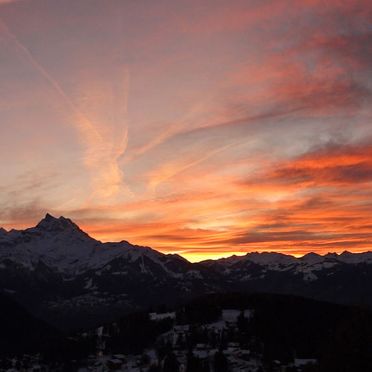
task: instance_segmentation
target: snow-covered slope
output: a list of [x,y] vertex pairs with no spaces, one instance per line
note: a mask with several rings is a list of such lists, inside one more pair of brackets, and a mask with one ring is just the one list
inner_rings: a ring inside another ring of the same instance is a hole
[[310,253],[300,258],[273,252],[249,253],[244,256],[233,256],[225,259],[191,263],[177,255],[164,254],[147,247],[136,246],[124,241],[116,243],[103,243],[92,238],[83,231],[72,221],[64,217],[56,218],[48,214],[36,226],[28,229],[6,231],[0,228],[0,290],[12,296],[37,315],[57,325],[70,326],[92,325],[99,322],[113,319],[124,312],[159,304],[182,301],[206,293],[226,291],[255,291],[289,293],[342,303],[363,301],[372,304],[372,252],[356,254],[349,253],[321,255]]
[[174,300],[210,290],[212,281],[205,267],[196,268],[181,256],[161,253],[148,247],[135,246],[125,241],[114,243],[103,243],[92,238],[83,231],[72,221],[63,217],[56,218],[48,214],[34,227],[23,230],[0,231],[0,289],[14,297],[38,315],[60,326],[62,313],[64,318],[76,318],[83,324],[92,324],[97,320],[109,320],[117,314],[158,303],[166,303],[170,297]]
[[245,268],[247,272],[253,268],[261,268],[264,272],[271,271],[283,272],[284,271],[292,271],[296,273],[304,273],[304,277],[310,272],[320,271],[324,269],[328,269],[342,265],[372,264],[372,252],[354,253],[346,251],[340,254],[329,253],[323,256],[312,252],[296,259],[296,257],[275,252],[255,252],[249,253],[243,256],[233,256],[217,260],[208,260],[201,263],[208,267],[213,267],[228,274],[234,271],[243,272]]
[[[92,238],[78,227],[74,222],[67,218],[62,217],[56,218],[48,214],[34,227],[23,230],[12,230],[8,232],[0,227],[0,262],[11,261],[26,268],[32,270],[41,262],[56,271],[68,275],[76,275],[89,270],[102,268],[111,261],[120,258],[129,263],[134,263],[145,258],[158,265],[163,271],[171,276],[179,277],[183,266],[193,266],[188,261],[177,255],[166,255],[147,247],[136,246],[124,241],[116,243],[103,243]],[[247,267],[251,264],[262,267],[266,270],[281,271],[293,270],[300,272],[318,271],[324,268],[329,268],[341,264],[349,264],[372,263],[372,252],[358,253],[343,252],[339,255],[332,253],[323,256],[313,253],[309,253],[299,259],[289,255],[272,252],[253,252],[242,256],[234,256],[218,260],[205,261],[194,266],[226,268],[229,272],[235,268]],[[148,268],[142,265],[141,269],[144,273]]]
[[162,266],[167,271],[163,261],[166,256],[147,247],[138,247],[124,241],[117,243],[102,243],[92,238],[69,219],[62,217],[56,218],[48,214],[36,226],[25,230],[6,232],[4,229],[0,230],[0,263],[7,260],[11,261],[31,270],[41,262],[60,273],[75,275],[91,269],[103,267],[109,262],[120,257],[130,262],[134,262],[144,256]]

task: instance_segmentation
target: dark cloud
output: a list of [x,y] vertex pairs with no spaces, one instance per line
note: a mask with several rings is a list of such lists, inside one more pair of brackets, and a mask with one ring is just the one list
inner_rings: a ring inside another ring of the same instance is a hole
[[[372,146],[368,143],[350,145],[338,145],[334,144],[313,150],[297,158],[285,162],[274,164],[271,170],[266,170],[264,173],[258,174],[256,178],[247,180],[244,185],[251,186],[255,184],[265,186],[276,187],[284,187],[292,185],[297,185],[301,187],[315,187],[332,186],[353,185],[372,182]],[[316,198],[313,202],[319,202]]]
[[326,244],[333,245],[341,244],[341,242],[347,242],[350,244],[352,241],[357,243],[364,242],[369,242],[372,237],[372,233],[364,233],[359,234],[355,233],[318,233],[302,230],[288,230],[289,231],[277,232],[261,232],[253,231],[239,234],[232,238],[225,241],[224,243],[229,244],[246,245],[258,243],[262,243],[283,242],[283,244],[292,244],[298,242],[307,246],[328,245]]

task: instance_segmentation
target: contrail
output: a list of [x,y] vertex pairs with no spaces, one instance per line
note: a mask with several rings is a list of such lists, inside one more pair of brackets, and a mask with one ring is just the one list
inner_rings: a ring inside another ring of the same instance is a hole
[[193,167],[207,160],[215,155],[224,151],[234,146],[244,142],[245,141],[238,140],[240,141],[235,141],[224,146],[219,147],[207,153],[202,157],[191,162],[186,164],[180,168],[175,170],[169,174],[162,176],[156,178],[150,181],[150,189],[154,189],[160,184]]
[[27,59],[31,64],[50,84],[55,90],[64,100],[71,110],[78,118],[84,126],[84,127],[92,132],[96,138],[102,140],[102,138],[92,124],[76,107],[69,97],[65,93],[60,85],[44,68],[34,57],[27,47],[22,44],[18,39],[10,30],[4,22],[0,18],[0,23],[3,29],[7,35],[22,52]]
[[[116,154],[116,158],[118,162],[121,159],[125,152],[127,148],[128,144],[128,127],[126,124],[123,129],[123,133],[121,137],[121,143],[120,141]],[[123,114],[127,114],[128,108],[128,98],[130,82],[130,75],[128,69],[126,69],[125,74],[125,82],[124,96],[122,102],[120,102],[119,107],[122,107]]]
[[[87,167],[93,169],[95,181],[92,187],[96,186],[99,189],[93,191],[93,195],[104,197],[112,196],[119,191],[120,186],[124,186],[122,172],[119,166],[119,160],[123,155],[126,150],[128,141],[128,128],[125,126],[120,136],[120,143],[116,142],[117,146],[112,146],[112,139],[106,141],[87,116],[79,109],[65,92],[57,80],[53,78],[50,74],[36,59],[31,52],[16,36],[0,18],[0,27],[6,35],[22,53],[25,58],[33,67],[50,85],[67,106],[68,108],[76,118],[75,125],[80,133],[80,137],[85,147],[85,155],[84,162]],[[129,71],[125,71],[125,93],[123,101],[118,104],[126,114],[127,110],[129,75]],[[120,119],[124,116],[120,114]]]
[[131,154],[127,154],[125,158],[122,157],[125,163],[129,163],[134,160],[141,156],[142,156],[152,149],[161,145],[166,141],[171,138],[175,135],[181,133],[185,129],[189,127],[190,122],[194,122],[195,120],[192,115],[198,114],[199,110],[204,106],[199,102],[192,107],[190,112],[183,116],[179,122],[171,124],[169,127],[158,135],[152,138],[150,141],[134,150]]

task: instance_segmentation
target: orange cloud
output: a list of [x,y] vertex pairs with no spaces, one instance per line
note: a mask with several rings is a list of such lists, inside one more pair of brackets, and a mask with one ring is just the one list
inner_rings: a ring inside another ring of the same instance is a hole
[[[191,1],[160,5],[118,2],[105,6],[105,18],[101,18],[102,9],[92,6],[86,17],[64,8],[64,12],[73,20],[76,30],[70,34],[70,27],[54,27],[60,17],[58,4],[53,5],[53,15],[39,31],[28,11],[20,18],[7,15],[24,33],[2,26],[1,31],[17,52],[48,85],[48,93],[53,92],[64,111],[60,115],[74,127],[84,153],[79,159],[86,166],[76,178],[63,177],[67,169],[59,169],[58,184],[68,183],[80,190],[84,200],[76,200],[74,193],[60,193],[49,187],[55,198],[47,203],[37,197],[46,193],[45,186],[16,179],[2,191],[11,188],[16,192],[0,199],[5,226],[25,227],[47,210],[73,218],[94,237],[104,240],[127,240],[137,244],[148,245],[168,253],[179,253],[192,260],[240,254],[250,251],[274,250],[298,255],[313,250],[321,253],[348,249],[356,251],[371,249],[372,227],[370,222],[372,173],[371,118],[371,26],[372,7],[369,1],[313,0],[295,1],[243,1],[201,2]],[[55,72],[65,64],[54,59],[58,48],[72,53],[70,58],[80,63],[70,65],[59,75]],[[96,50],[109,40],[100,35],[102,27],[116,35],[101,55]],[[111,26],[114,13],[119,20],[118,36]],[[46,141],[42,134],[30,143],[30,148]],[[66,138],[63,151],[76,151]],[[57,41],[45,51],[49,39]],[[40,55],[33,55],[33,44]],[[41,38],[33,36],[36,28]],[[92,32],[92,24],[100,26]],[[57,31],[63,29],[62,37]]]

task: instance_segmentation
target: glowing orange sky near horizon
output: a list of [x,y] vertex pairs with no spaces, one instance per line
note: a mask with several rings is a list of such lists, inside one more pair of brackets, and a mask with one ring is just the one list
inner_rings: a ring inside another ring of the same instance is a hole
[[297,255],[313,251],[318,253],[372,250],[372,7],[371,1],[269,0],[163,0],[159,2],[110,0],[0,0],[0,211],[0,225],[8,229],[33,226],[48,212],[71,218],[93,237],[105,241],[127,240],[134,244],[147,245],[167,253],[178,253],[192,261],[257,251],[275,251]]

